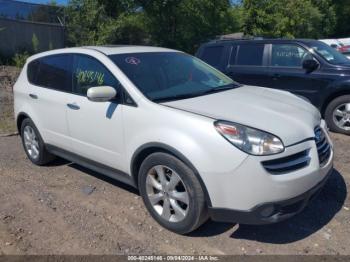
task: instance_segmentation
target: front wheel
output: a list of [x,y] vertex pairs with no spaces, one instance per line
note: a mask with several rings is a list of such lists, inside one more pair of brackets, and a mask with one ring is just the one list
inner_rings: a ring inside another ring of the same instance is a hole
[[198,228],[207,218],[207,213],[204,195],[202,188],[198,180],[192,170],[180,160],[173,156],[165,153],[153,153],[144,160],[140,168],[139,175],[139,189],[145,205],[152,216],[158,223],[169,230],[179,234],[186,234]]
[[325,117],[328,127],[329,125],[330,130],[335,132],[342,133],[348,135],[350,135],[350,95],[346,95],[338,97],[330,102],[326,109],[325,113]]

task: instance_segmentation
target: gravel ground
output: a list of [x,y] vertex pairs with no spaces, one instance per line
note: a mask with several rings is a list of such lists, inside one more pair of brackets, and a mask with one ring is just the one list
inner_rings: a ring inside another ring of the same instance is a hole
[[32,165],[23,152],[18,136],[0,138],[0,254],[214,254],[350,254],[350,203],[346,188],[349,184],[350,178],[349,148],[350,138],[342,135],[332,134],[336,149],[335,169],[326,186],[315,201],[311,203],[305,211],[290,220],[275,225],[253,226],[216,223],[210,221],[189,236],[180,236],[161,228],[148,214],[137,192],[128,186],[114,181],[74,164],[59,159],[49,166],[39,167]]

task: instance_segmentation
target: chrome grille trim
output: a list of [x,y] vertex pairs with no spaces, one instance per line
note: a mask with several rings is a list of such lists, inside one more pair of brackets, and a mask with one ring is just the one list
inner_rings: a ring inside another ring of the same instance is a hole
[[331,147],[323,130],[323,129],[318,126],[318,127],[315,128],[315,141],[317,149],[319,161],[319,163],[321,167],[327,163],[331,154]]
[[263,161],[262,164],[266,171],[267,171],[272,174],[276,175],[283,174],[295,171],[299,169],[304,168],[309,165],[311,159],[309,155],[309,150],[305,150],[294,154],[280,158],[271,160]]

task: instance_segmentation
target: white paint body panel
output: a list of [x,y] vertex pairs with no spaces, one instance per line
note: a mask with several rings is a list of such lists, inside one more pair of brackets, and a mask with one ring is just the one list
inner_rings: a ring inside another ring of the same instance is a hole
[[[314,141],[299,142],[314,136],[314,127],[321,124],[320,115],[314,107],[303,100],[287,92],[257,87],[246,86],[232,90],[195,98],[159,104],[149,101],[104,53],[111,54],[134,52],[149,52],[176,51],[151,47],[98,47],[98,51],[87,48],[74,48],[51,51],[33,56],[28,61],[45,55],[67,53],[81,53],[91,55],[104,64],[121,83],[136,103],[138,107],[123,105],[114,106],[109,102],[90,102],[86,97],[63,93],[30,85],[27,80],[26,65],[14,88],[15,98],[15,114],[25,113],[31,117],[41,133],[44,141],[103,164],[120,170],[131,175],[131,163],[134,153],[143,145],[154,142],[165,144],[175,149],[188,159],[197,170],[207,188],[213,207],[247,210],[263,202],[278,201],[294,197],[308,190],[321,181],[332,166],[333,152],[328,162],[323,168],[319,167],[316,147]],[[261,157],[251,156],[241,151],[225,140],[216,130],[213,124],[216,119],[226,120],[265,130],[281,138],[285,145],[292,145],[280,154]],[[308,167],[284,175],[274,176],[266,172],[262,166],[260,161],[278,158],[305,150],[310,149],[311,162]],[[67,103],[79,104],[80,110],[75,111],[68,108]],[[35,92],[39,99],[35,100],[29,97],[30,92]]]

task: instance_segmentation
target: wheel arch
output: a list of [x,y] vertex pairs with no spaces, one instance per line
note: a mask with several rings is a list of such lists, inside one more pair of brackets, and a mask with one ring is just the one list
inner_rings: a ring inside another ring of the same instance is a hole
[[321,112],[322,118],[323,116],[324,118],[327,107],[331,101],[332,101],[337,98],[344,95],[350,95],[350,85],[348,88],[344,88],[335,92],[331,93],[324,101],[322,105]]
[[31,119],[28,114],[24,113],[25,112],[21,112],[17,115],[16,122],[17,130],[20,135],[21,135],[21,126],[23,121],[27,118]]
[[139,147],[132,156],[130,170],[135,183],[138,187],[138,175],[140,167],[142,163],[149,155],[153,153],[160,152],[167,153],[179,159],[183,162],[192,170],[199,181],[204,193],[206,203],[208,207],[212,206],[209,194],[205,185],[198,171],[190,161],[180,152],[176,149],[168,145],[162,143],[156,142],[150,142]]

